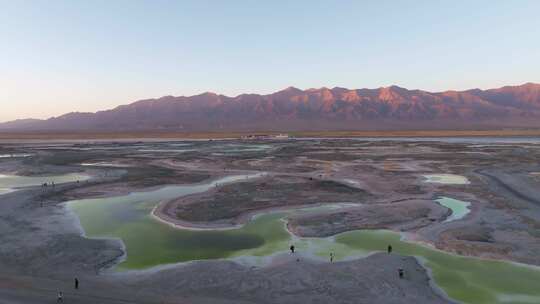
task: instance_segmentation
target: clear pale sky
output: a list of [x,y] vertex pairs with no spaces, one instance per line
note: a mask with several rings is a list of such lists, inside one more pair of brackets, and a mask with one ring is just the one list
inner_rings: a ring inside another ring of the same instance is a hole
[[0,0],[0,121],[22,118],[45,118],[73,111],[93,111],[110,108],[140,99],[172,95],[192,95],[207,91],[231,95],[249,92],[268,93],[293,85],[300,88],[323,87],[373,88],[395,84],[404,87],[438,91],[450,89],[486,88],[540,81],[540,1],[507,1],[503,0],[467,1],[337,1],[228,1],[90,0],[46,1]]

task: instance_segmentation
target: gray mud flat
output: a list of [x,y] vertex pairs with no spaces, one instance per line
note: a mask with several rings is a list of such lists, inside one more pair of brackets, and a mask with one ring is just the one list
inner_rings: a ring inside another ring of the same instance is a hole
[[[81,290],[74,291],[70,280],[60,280],[37,279],[25,277],[0,278],[0,283],[9,284],[14,287],[8,290],[0,290],[0,299],[7,299],[11,303],[54,303],[55,292],[59,287],[64,290],[66,303],[207,303],[281,303],[285,304],[302,303],[380,303],[384,304],[427,303],[451,303],[432,289],[426,272],[414,258],[383,254],[377,254],[367,258],[355,261],[328,263],[317,263],[301,259],[297,261],[295,256],[285,256],[280,264],[264,268],[248,268],[232,262],[222,261],[197,262],[169,269],[132,274],[126,273],[113,275],[100,280],[99,277],[81,277]],[[405,275],[403,279],[399,279],[397,271],[400,267],[404,269]]]
[[[285,257],[282,263],[270,267],[249,269],[230,262],[212,262],[196,263],[180,268],[139,276],[133,284],[143,290],[149,290],[148,283],[165,287],[164,296],[190,295],[195,299],[200,299],[210,303],[230,302],[251,303],[394,303],[449,303],[431,289],[426,272],[414,258],[383,254],[377,254],[364,259],[346,262],[326,263],[317,263],[301,259],[297,261],[294,255]],[[406,275],[404,279],[399,279],[397,271],[400,267],[405,269]]]
[[[30,188],[0,195],[0,303],[54,303],[58,289],[65,292],[66,303],[445,303],[422,266],[414,258],[382,254],[347,262],[323,263],[286,255],[265,268],[251,268],[226,260],[219,260],[170,265],[165,268],[115,273],[110,269],[129,254],[120,239],[90,239],[85,237],[75,214],[68,212],[63,204],[66,200],[113,196],[169,185],[197,184],[228,175],[267,172],[272,178],[230,185],[192,197],[179,197],[175,201],[184,203],[171,208],[172,215],[204,224],[208,221],[236,222],[247,214],[284,206],[339,202],[359,203],[361,207],[328,211],[290,219],[290,229],[299,235],[318,237],[363,228],[386,228],[405,232],[442,250],[469,256],[503,259],[540,266],[540,220],[538,200],[540,185],[540,145],[538,140],[493,145],[486,139],[480,145],[458,140],[404,140],[308,139],[300,140],[248,142],[230,141],[191,141],[177,147],[168,142],[82,144],[1,144],[0,154],[17,153],[29,155],[23,158],[0,158],[0,174],[37,176],[85,172],[93,177],[90,181],[60,185],[53,189]],[[449,210],[433,201],[442,195],[471,202],[471,212],[462,219],[445,223]],[[464,176],[471,181],[466,185],[427,184],[422,175],[447,173]],[[73,292],[72,281],[75,276],[81,279],[81,290]],[[407,276],[400,280],[396,270],[402,266]],[[106,167],[107,163],[122,163],[123,167]],[[509,280],[519,283],[519,278],[509,276]],[[202,199],[201,209],[194,198]],[[82,166],[97,162],[100,166]]]
[[372,198],[368,192],[333,181],[323,181],[311,178],[295,176],[282,176],[278,175],[259,179],[252,181],[242,181],[218,187],[202,194],[197,194],[166,202],[159,212],[165,214],[170,218],[186,222],[218,223],[232,226],[245,223],[250,217],[243,216],[259,210],[268,210],[276,208],[293,208],[297,206],[303,206],[316,205],[322,202],[329,204],[343,202],[351,202],[360,203]]
[[439,205],[427,200],[407,200],[392,204],[378,204],[366,205],[327,213],[313,214],[294,216],[289,219],[288,224],[289,229],[299,236],[310,237],[331,236],[348,231],[362,229],[393,229],[399,231],[415,230],[443,220],[447,217],[449,210]]

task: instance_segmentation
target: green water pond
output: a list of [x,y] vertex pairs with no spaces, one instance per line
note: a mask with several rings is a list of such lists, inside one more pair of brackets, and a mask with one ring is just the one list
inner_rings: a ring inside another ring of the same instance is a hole
[[285,226],[285,217],[293,212],[313,212],[309,209],[264,214],[253,218],[249,223],[238,229],[226,230],[199,231],[174,228],[158,221],[151,216],[151,211],[161,200],[204,191],[219,184],[241,180],[255,176],[234,176],[206,184],[187,186],[170,186],[147,192],[138,192],[122,196],[99,199],[90,199],[67,202],[68,207],[76,213],[87,237],[105,237],[120,238],[126,246],[127,255],[124,261],[117,266],[117,270],[145,269],[157,266],[195,260],[214,259],[232,259],[241,263],[254,264],[265,264],[277,255],[285,254],[291,244],[295,245],[299,254],[313,259],[328,260],[330,252],[335,253],[335,260],[348,260],[366,256],[378,251],[385,251],[389,243],[393,246],[395,254],[416,256],[432,273],[435,283],[451,297],[464,303],[484,304],[482,303],[540,303],[540,269],[513,263],[458,256],[440,251],[420,244],[404,241],[399,233],[383,230],[365,230],[348,232],[325,238],[301,238],[290,235]]

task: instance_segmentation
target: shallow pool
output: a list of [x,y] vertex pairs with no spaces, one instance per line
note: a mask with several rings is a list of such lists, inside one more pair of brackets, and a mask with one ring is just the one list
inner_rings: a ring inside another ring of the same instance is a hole
[[[273,256],[287,252],[290,245],[294,244],[299,254],[305,257],[328,261],[330,252],[334,252],[336,260],[349,260],[365,256],[378,251],[385,251],[389,243],[394,247],[394,253],[417,256],[431,270],[436,284],[453,298],[468,303],[540,303],[535,301],[540,300],[540,273],[539,269],[507,262],[486,260],[453,255],[421,245],[404,241],[398,233],[381,230],[367,230],[347,232],[333,237],[321,238],[302,238],[291,235],[285,227],[287,215],[296,212],[312,212],[313,208],[260,215],[241,228],[229,230],[199,231],[173,228],[156,220],[150,215],[152,210],[160,200],[205,191],[219,183],[238,181],[255,176],[235,176],[205,184],[188,186],[171,186],[148,192],[139,192],[111,198],[81,200],[69,202],[68,206],[78,215],[87,237],[108,237],[121,238],[126,246],[127,256],[117,269],[143,269],[155,266],[195,260],[212,259],[233,259],[241,263],[254,264],[264,264],[269,262]],[[330,208],[340,208],[339,204]]]
[[440,287],[452,298],[467,303],[481,304],[510,303],[540,303],[540,268],[536,268],[509,262],[488,260],[454,255],[417,244],[402,241],[399,234],[387,231],[354,231],[341,234],[336,237],[336,242],[352,248],[371,251],[379,251],[391,243],[393,247],[393,252],[405,255],[417,256],[431,272],[436,284]]
[[212,147],[212,151],[213,150],[217,152],[220,153],[229,154],[227,153],[233,154],[245,152],[260,152],[268,150],[272,148],[272,145],[264,144],[222,144],[224,145],[219,145]]
[[124,168],[129,167],[132,165],[119,163],[109,162],[85,162],[80,164],[81,166],[92,167],[107,167]]
[[426,180],[424,181],[428,183],[450,184],[455,184],[459,185],[468,184],[470,183],[468,179],[465,177],[460,175],[450,174],[430,174],[426,175],[423,175]]
[[452,211],[451,215],[443,222],[448,222],[461,219],[467,215],[470,211],[469,207],[471,203],[447,197],[441,197],[437,199],[436,198],[436,202],[445,207],[446,207]]
[[0,194],[4,194],[13,191],[18,188],[41,185],[45,183],[50,184],[52,181],[56,184],[79,181],[89,180],[90,176],[83,174],[73,173],[68,174],[49,176],[27,176],[5,175],[0,175]]
[[4,188],[0,188],[0,195],[9,193],[15,191],[12,189]]
[[23,158],[32,156],[32,154],[16,153],[12,153],[14,154],[0,154],[0,158]]

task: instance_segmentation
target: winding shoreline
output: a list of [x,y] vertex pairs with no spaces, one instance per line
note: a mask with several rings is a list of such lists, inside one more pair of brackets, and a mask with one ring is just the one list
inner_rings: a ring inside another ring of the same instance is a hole
[[356,206],[352,206],[352,203],[343,202],[331,203],[318,203],[314,204],[292,205],[276,207],[265,208],[244,213],[239,216],[232,219],[233,221],[237,221],[240,223],[234,225],[226,224],[218,224],[210,222],[204,222],[196,223],[172,218],[166,213],[162,211],[168,201],[161,201],[151,210],[151,216],[158,221],[177,229],[198,231],[227,230],[232,230],[242,228],[256,217],[273,213],[286,212],[290,211],[314,208],[323,207],[336,207],[341,208],[341,205],[348,204],[342,208],[360,207],[363,204],[353,204]]

